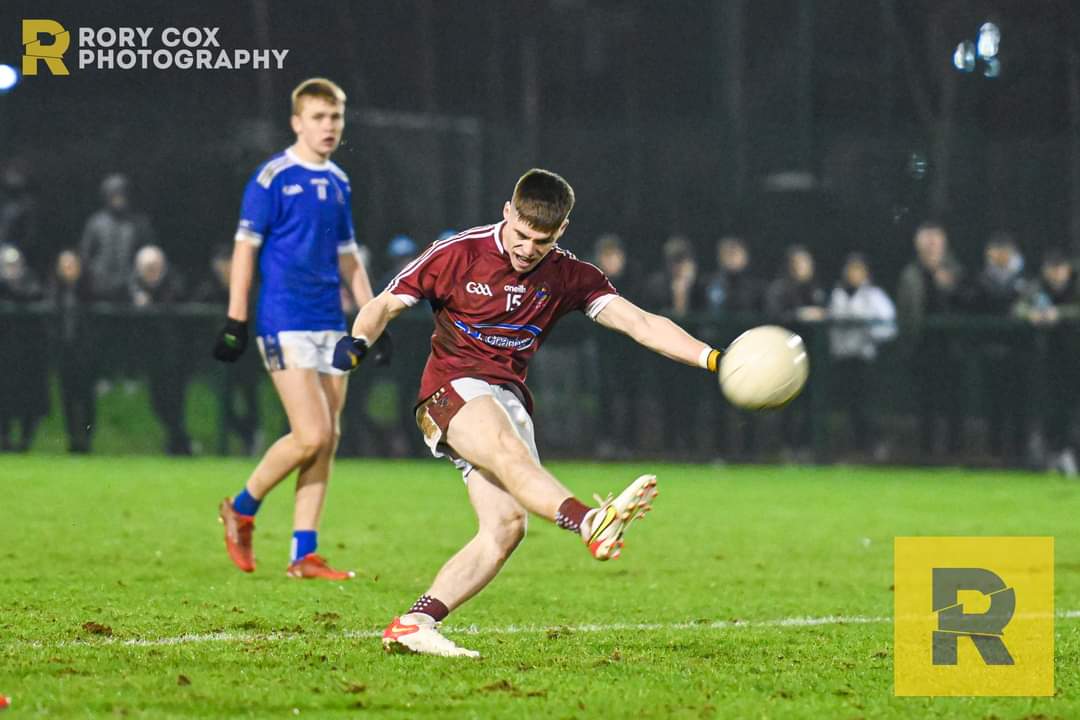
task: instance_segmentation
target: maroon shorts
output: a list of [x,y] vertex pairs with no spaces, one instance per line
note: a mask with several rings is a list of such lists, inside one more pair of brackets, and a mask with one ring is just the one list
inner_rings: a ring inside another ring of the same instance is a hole
[[481,379],[465,377],[451,380],[419,405],[416,411],[416,421],[434,457],[448,457],[466,476],[473,469],[471,464],[456,453],[445,443],[450,422],[468,401],[483,396],[490,396],[505,410],[515,430],[535,458],[539,460],[536,448],[532,420],[518,391],[514,387],[493,385]]
[[434,450],[440,445],[447,434],[450,422],[464,405],[466,401],[451,385],[447,384],[434,393],[417,407],[415,416],[417,424],[427,444]]

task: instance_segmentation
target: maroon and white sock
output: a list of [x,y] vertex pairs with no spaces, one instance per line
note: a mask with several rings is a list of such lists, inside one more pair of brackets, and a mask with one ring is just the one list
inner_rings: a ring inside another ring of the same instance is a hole
[[556,514],[555,521],[557,526],[575,533],[580,533],[582,524],[583,524],[586,516],[592,508],[582,503],[574,497],[569,497],[561,503]]
[[421,613],[426,614],[433,618],[436,622],[440,622],[449,614],[449,610],[445,604],[439,600],[424,593],[410,608],[409,613]]

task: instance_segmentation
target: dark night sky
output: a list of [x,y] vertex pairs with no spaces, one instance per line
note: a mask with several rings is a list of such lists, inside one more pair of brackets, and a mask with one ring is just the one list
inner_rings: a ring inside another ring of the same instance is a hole
[[[523,135],[526,81],[523,48],[534,42],[538,58],[539,126],[545,133],[535,163],[564,158],[571,168],[577,143],[629,132],[638,135],[643,172],[662,173],[665,163],[694,163],[693,142],[717,142],[701,151],[726,172],[730,132],[723,92],[727,34],[720,2],[669,0],[664,2],[447,0],[391,2],[269,3],[270,46],[291,49],[285,71],[270,73],[271,118],[284,129],[287,91],[301,78],[321,73],[339,80],[350,95],[350,105],[480,117],[493,131],[485,142],[485,210],[500,196],[510,172],[492,159]],[[1046,171],[1064,176],[1053,186],[1035,159],[1030,168],[1015,165],[1026,153],[1058,160],[1068,155],[1067,58],[1078,49],[1075,15],[1067,2],[894,0],[903,44],[883,31],[882,10],[890,0],[814,0],[807,56],[798,43],[799,1],[746,2],[744,44],[746,117],[752,179],[796,165],[826,179],[832,167],[844,169],[836,185],[863,191],[881,180],[878,204],[843,221],[866,223],[852,237],[887,227],[889,213],[905,215],[896,235],[907,235],[926,193],[903,184],[905,157],[929,149],[931,136],[915,98],[921,92],[937,110],[953,47],[989,18],[1002,25],[1002,77],[962,76],[957,84],[956,124],[962,154],[954,164],[957,212],[967,216],[973,244],[989,222],[979,221],[980,146],[1003,145],[996,163],[1016,176],[1006,182],[1029,182],[1021,192],[1042,197],[1039,218],[1017,220],[1034,235],[1060,234],[1067,225],[1064,164]],[[136,177],[144,202],[171,236],[185,236],[193,259],[215,238],[225,238],[234,219],[236,187],[252,160],[229,153],[246,120],[259,114],[259,84],[252,72],[78,71],[68,78],[32,77],[0,101],[0,125],[6,157],[25,166],[64,203],[46,225],[49,250],[67,243],[96,202],[95,188],[104,170],[123,169]],[[69,26],[218,26],[224,47],[256,47],[253,2],[102,3],[8,0],[0,11],[0,61],[18,65],[20,18],[48,16]],[[726,225],[748,225],[762,213],[716,201],[715,212],[695,213],[701,181],[716,172],[715,167],[687,168],[686,200],[640,211],[657,218],[650,234],[676,225],[707,242]],[[578,226],[593,233],[617,224],[627,209],[655,197],[647,191],[605,211],[598,177],[617,187],[626,170],[619,162],[605,168],[592,161],[576,172],[595,184]],[[195,168],[206,153],[235,164],[211,179]],[[808,90],[808,115],[799,112],[799,89]],[[863,209],[869,202],[854,196],[847,203]],[[390,221],[369,231],[391,232]],[[512,140],[495,142],[499,131]]]

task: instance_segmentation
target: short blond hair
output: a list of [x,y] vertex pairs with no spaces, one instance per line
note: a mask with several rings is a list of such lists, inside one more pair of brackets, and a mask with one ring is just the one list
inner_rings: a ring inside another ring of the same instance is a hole
[[322,99],[332,104],[344,104],[346,100],[346,95],[340,86],[326,78],[316,77],[303,80],[291,93],[292,115],[300,115],[302,98],[310,97]]

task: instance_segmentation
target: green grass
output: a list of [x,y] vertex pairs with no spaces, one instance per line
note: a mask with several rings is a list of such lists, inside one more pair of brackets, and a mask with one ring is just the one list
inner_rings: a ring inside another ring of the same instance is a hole
[[[112,382],[107,392],[98,398],[93,447],[94,452],[108,455],[150,454],[163,452],[166,432],[152,411],[146,382],[140,379],[128,380],[117,379]],[[220,387],[214,379],[198,376],[187,386],[186,401],[187,428],[194,446],[204,452],[216,452],[218,447]],[[54,380],[50,387],[52,413],[44,418],[36,433],[32,449],[35,454],[65,454],[68,446],[58,382]],[[266,438],[276,438],[287,424],[279,399],[267,377],[260,377],[259,389],[260,427]],[[232,438],[231,452],[241,451],[238,440]]]
[[[582,717],[1018,718],[1080,716],[1080,619],[1057,620],[1055,698],[897,698],[892,695],[892,627],[886,622],[798,627],[760,626],[709,628],[698,621],[765,621],[794,616],[890,616],[892,609],[892,540],[895,535],[1030,534],[1056,536],[1058,609],[1080,610],[1080,531],[1075,520],[1080,485],[1046,476],[961,472],[558,464],[553,469],[581,495],[616,489],[642,469],[659,473],[662,491],[654,513],[630,534],[623,559],[599,565],[566,533],[533,518],[528,538],[492,586],[449,618],[450,637],[485,654],[481,662],[383,655],[374,634],[415,599],[444,560],[471,535],[474,521],[459,479],[449,466],[433,462],[339,462],[323,523],[323,549],[334,563],[358,568],[359,578],[346,584],[303,583],[284,578],[291,505],[285,486],[270,497],[259,516],[259,570],[245,577],[225,560],[215,508],[220,498],[241,485],[249,460],[0,457],[3,578],[0,582],[0,693],[14,697],[10,717],[238,717]],[[566,629],[591,623],[650,623],[662,628],[598,632]],[[217,632],[223,639],[171,644],[130,645],[125,642]],[[83,629],[90,622],[109,627],[111,637]],[[538,631],[497,632],[509,626],[530,626]],[[476,625],[477,635],[452,630]]]

